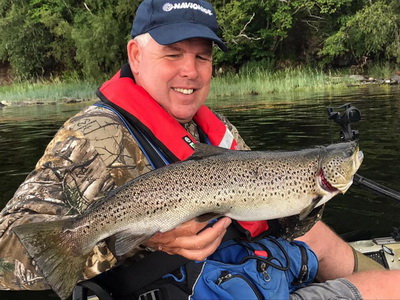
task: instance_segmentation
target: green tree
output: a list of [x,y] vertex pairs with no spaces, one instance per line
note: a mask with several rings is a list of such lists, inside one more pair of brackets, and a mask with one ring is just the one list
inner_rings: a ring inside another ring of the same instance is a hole
[[125,60],[125,50],[134,11],[140,1],[132,1],[128,0],[116,1],[89,0],[84,2],[72,0],[55,1],[47,0],[16,1],[6,0],[0,0],[0,60],[9,61],[16,75],[24,79],[35,78],[40,76],[73,72],[83,73],[87,78],[100,79],[115,71]]
[[7,6],[3,11],[3,15],[0,21],[0,49],[1,60],[9,60],[15,71],[19,76],[38,75],[43,75],[48,62],[47,58],[47,54],[49,50],[49,44],[48,33],[43,24],[38,24],[32,19],[32,15],[30,9],[30,5],[24,1],[14,1]]
[[[226,56],[216,55],[217,63],[224,63],[239,66],[249,61],[269,61],[292,55],[298,59],[298,48],[317,37],[317,42],[310,44],[319,44],[323,35],[321,31],[327,28],[333,21],[342,9],[350,5],[351,0],[300,0],[286,1],[278,0],[258,1],[254,0],[246,1],[235,0],[229,1],[220,1],[214,1],[218,11],[218,15],[225,39],[232,51]],[[288,41],[284,48],[285,41]]]
[[331,35],[326,39],[323,48],[318,54],[325,58],[325,62],[330,62],[333,58],[350,53],[357,61],[363,56],[377,59],[381,56],[388,60],[394,59],[398,63],[400,63],[400,2],[396,0],[392,1],[384,0],[379,0],[374,2],[366,1],[363,8],[347,18],[345,23],[341,26],[339,30]]
[[130,30],[134,12],[140,1],[135,1],[127,0],[119,1],[115,0],[111,1],[91,0],[82,4],[74,18],[74,27],[72,30],[72,38],[76,46],[76,59],[80,64],[85,77],[93,79],[100,79],[108,76],[117,70],[126,60],[126,44],[130,35]]
[[[363,56],[400,62],[400,1],[395,0],[249,0],[211,0],[216,10],[225,40],[231,51],[227,53],[216,51],[214,63],[218,66],[227,66],[237,70],[244,66],[254,65],[268,68],[279,66],[290,66],[294,63],[307,64],[315,64],[321,61],[325,64],[332,63],[336,58],[352,56],[356,60]],[[100,80],[115,72],[126,60],[126,45],[135,11],[141,0],[88,0],[84,1],[70,0],[55,1],[51,0],[0,0],[0,61],[9,61],[14,71],[19,77],[24,78],[72,73],[96,80]]]
[[0,3],[0,59],[4,61],[9,61],[16,75],[24,79],[28,79],[39,76],[48,75],[55,71],[74,66],[73,60],[74,46],[69,38],[70,26],[70,21],[73,14],[71,7],[75,6],[74,1],[44,1],[40,0],[24,1],[18,0],[14,1],[2,0]]

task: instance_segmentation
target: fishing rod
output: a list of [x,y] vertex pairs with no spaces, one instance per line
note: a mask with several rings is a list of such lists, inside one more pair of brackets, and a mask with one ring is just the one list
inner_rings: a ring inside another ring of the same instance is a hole
[[[328,116],[329,119],[340,125],[340,138],[342,142],[349,141],[359,140],[359,131],[351,129],[351,123],[355,123],[361,120],[361,112],[354,106],[348,103],[338,107],[345,110],[342,114],[340,112],[334,111],[334,108],[330,107],[327,108]],[[400,192],[394,190],[377,183],[358,174],[354,174],[354,183],[365,187],[369,189],[378,194],[386,196],[395,200],[400,201]]]

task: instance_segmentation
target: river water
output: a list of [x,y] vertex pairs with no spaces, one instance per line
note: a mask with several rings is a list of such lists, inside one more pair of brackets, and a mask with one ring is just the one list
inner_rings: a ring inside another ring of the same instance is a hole
[[[210,100],[209,104],[213,109],[226,115],[239,130],[247,143],[253,150],[292,150],[339,142],[339,126],[332,121],[328,120],[326,108],[333,107],[340,112],[339,106],[350,103],[361,111],[361,121],[352,124],[352,128],[359,131],[361,149],[366,157],[358,173],[363,176],[387,187],[400,191],[399,181],[400,153],[400,86],[364,86],[338,91],[329,91],[314,93],[291,93]],[[88,104],[64,104],[28,107],[3,107],[0,112],[0,209],[9,200],[43,153],[45,147],[56,131],[66,119]],[[328,203],[323,219],[339,233],[345,233],[355,231],[367,231],[373,236],[388,236],[394,227],[400,227],[400,203],[390,198],[376,194],[362,187],[353,185],[345,195],[336,197]],[[47,293],[0,292],[0,299],[8,300],[37,299],[53,299],[54,295]]]

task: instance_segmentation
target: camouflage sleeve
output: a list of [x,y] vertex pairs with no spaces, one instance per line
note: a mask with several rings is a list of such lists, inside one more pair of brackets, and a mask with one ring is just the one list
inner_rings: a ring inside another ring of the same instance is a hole
[[[43,156],[0,214],[0,289],[10,290],[37,290],[49,288],[32,260],[28,257],[18,239],[11,231],[12,227],[20,224],[53,220],[82,213],[89,205],[104,195],[115,186],[123,183],[149,170],[145,159],[128,132],[115,115],[103,109],[91,107],[72,118],[64,124],[47,147]],[[104,243],[100,243],[94,250],[87,262],[83,278],[92,277],[106,270],[117,262]]]
[[[0,289],[11,290],[35,290],[48,289],[49,287],[32,260],[28,256],[18,239],[12,232],[12,227],[21,224],[54,220],[82,213],[88,206],[103,196],[114,187],[121,185],[129,180],[149,171],[151,167],[134,140],[119,119],[111,112],[105,109],[92,106],[68,120],[57,133],[46,149],[44,154],[34,169],[20,186],[12,198],[0,214]],[[101,242],[94,249],[87,262],[82,279],[90,278],[107,270],[115,264],[116,260],[105,244]],[[218,115],[231,131],[238,143],[239,150],[249,150],[237,130],[225,117]]]

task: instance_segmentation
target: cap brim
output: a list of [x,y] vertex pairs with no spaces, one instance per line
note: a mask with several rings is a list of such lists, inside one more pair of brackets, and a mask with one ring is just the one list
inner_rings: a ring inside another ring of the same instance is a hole
[[190,23],[176,23],[172,24],[168,24],[158,27],[152,29],[148,32],[156,42],[162,45],[167,45],[182,41],[187,39],[194,38],[202,38],[209,39],[215,42],[222,51],[227,52],[228,48],[216,34],[212,30],[207,27],[200,24]]

